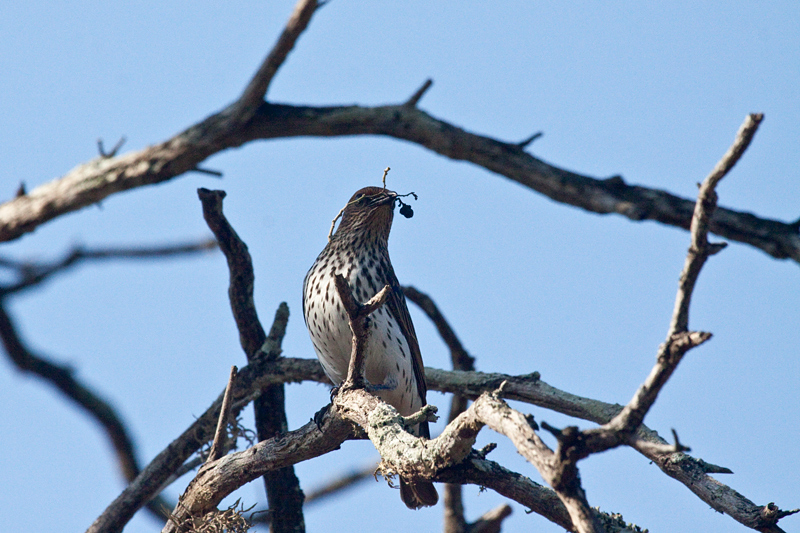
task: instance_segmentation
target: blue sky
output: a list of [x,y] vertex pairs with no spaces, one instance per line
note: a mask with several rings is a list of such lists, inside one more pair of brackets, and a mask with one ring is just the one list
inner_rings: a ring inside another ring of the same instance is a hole
[[[543,130],[529,152],[557,166],[600,178],[620,174],[628,181],[689,197],[728,147],[747,112],[764,112],[766,118],[744,158],[718,188],[721,205],[785,221],[798,219],[800,192],[800,5],[796,2],[717,2],[369,3],[334,0],[320,10],[270,87],[269,100],[288,103],[374,105],[404,101],[429,77],[435,80],[419,107],[467,130],[514,142]],[[76,242],[92,245],[161,243],[207,236],[195,190],[199,187],[226,189],[225,212],[251,250],[256,270],[256,304],[266,325],[282,300],[292,311],[284,347],[287,357],[314,357],[300,310],[302,277],[324,245],[330,221],[356,188],[379,182],[383,168],[390,165],[389,187],[418,193],[414,219],[397,218],[389,247],[398,278],[433,296],[482,370],[515,373],[539,371],[546,382],[574,393],[625,404],[649,371],[667,328],[689,234],[673,228],[588,213],[558,204],[480,168],[444,159],[416,145],[379,137],[261,141],[211,157],[204,166],[225,172],[222,180],[196,174],[111,197],[102,204],[56,220],[0,250],[3,255],[52,259]],[[22,180],[30,189],[95,156],[98,136],[111,146],[124,134],[124,152],[162,141],[234,100],[276,39],[294,5],[290,2],[55,3],[33,1],[6,6],[0,21],[0,158],[4,163],[0,194],[8,199]],[[245,364],[227,302],[227,268],[220,254],[144,264],[118,263],[84,266],[12,301],[11,309],[32,347],[74,367],[79,377],[113,402],[130,426],[143,462],[153,457],[207,407],[223,387],[231,364]],[[715,333],[711,342],[687,355],[645,422],[665,436],[674,427],[696,457],[731,468],[736,474],[718,478],[760,505],[774,500],[782,508],[800,507],[796,445],[800,435],[800,307],[798,266],[736,243],[708,262],[695,293],[689,326]],[[0,402],[8,413],[0,424],[5,453],[0,456],[0,513],[8,529],[83,531],[123,488],[110,448],[97,427],[50,388],[4,364],[0,368]],[[631,450],[619,449],[583,461],[581,471],[590,502],[653,531],[746,529],[716,512]],[[385,484],[370,485],[306,510],[308,531],[380,530],[386,522],[411,530],[440,529],[441,509],[409,512]],[[296,468],[307,489],[375,457],[368,443],[358,442]],[[307,384],[287,387],[290,426],[298,427],[328,400],[325,387]],[[426,365],[448,367],[448,353],[425,317],[411,309]],[[515,505],[504,531],[560,531],[557,527]],[[486,430],[480,441],[501,443],[492,458],[539,480],[503,438]],[[468,519],[473,519],[504,500],[471,486],[465,490]],[[254,482],[236,493],[248,505],[263,501],[263,485]],[[575,422],[535,407],[517,406],[556,426]],[[125,531],[155,532],[159,525],[142,514]],[[429,402],[445,408],[449,398],[431,392]],[[794,530],[799,518],[787,518],[783,526]]]

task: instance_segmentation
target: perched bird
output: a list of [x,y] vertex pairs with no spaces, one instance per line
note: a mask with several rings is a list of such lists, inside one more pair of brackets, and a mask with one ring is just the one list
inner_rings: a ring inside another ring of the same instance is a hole
[[[343,210],[340,225],[305,277],[303,293],[304,317],[318,358],[326,374],[337,387],[346,379],[351,352],[352,335],[345,310],[337,293],[334,276],[338,273],[345,277],[357,301],[365,303],[386,285],[391,287],[386,303],[369,317],[365,364],[365,376],[373,391],[383,400],[397,409],[403,417],[413,414],[426,404],[426,386],[421,355],[416,335],[403,294],[391,264],[387,247],[395,203],[399,202],[397,193],[378,187],[366,187],[356,192]],[[408,482],[400,478],[401,499],[411,509],[435,505],[439,499],[432,482]],[[430,439],[428,422],[417,425],[415,433]],[[410,217],[410,207],[405,204],[400,213]]]

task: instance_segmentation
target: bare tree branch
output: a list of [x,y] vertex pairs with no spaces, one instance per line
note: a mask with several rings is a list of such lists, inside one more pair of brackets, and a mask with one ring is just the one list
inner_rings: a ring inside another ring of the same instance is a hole
[[235,108],[237,114],[241,114],[243,120],[248,120],[263,101],[270,83],[280,67],[285,61],[300,35],[306,28],[315,10],[319,7],[316,0],[299,0],[286,26],[278,40],[250,82],[237,102]]
[[[66,366],[56,364],[43,357],[32,352],[24,343],[18,333],[11,317],[7,312],[5,299],[0,298],[0,337],[6,353],[12,362],[20,371],[29,372],[45,380],[61,391],[64,396],[78,405],[103,428],[116,453],[118,465],[126,481],[131,482],[140,474],[141,470],[135,452],[135,447],[126,427],[116,410],[95,392],[75,378],[73,370]],[[156,498],[148,503],[148,510],[159,519],[165,518],[164,509],[170,506],[164,499]]]
[[475,370],[475,359],[469,355],[458,338],[455,332],[431,297],[412,286],[404,286],[402,288],[404,295],[424,312],[434,324],[437,330],[450,351],[452,361],[454,370],[470,371]]
[[[438,119],[407,103],[374,107],[345,106],[333,107],[291,106],[262,102],[250,121],[243,124],[232,109],[236,103],[196,124],[165,142],[117,157],[95,159],[77,167],[61,178],[39,186],[29,193],[0,205],[0,242],[15,239],[52,219],[95,203],[112,194],[138,187],[163,182],[195,168],[209,156],[254,140],[305,136],[384,135],[412,142],[452,159],[468,161],[517,182],[554,200],[600,214],[618,213],[634,221],[651,220],[689,230],[695,203],[660,190],[626,184],[619,175],[608,179],[597,179],[558,168],[528,154],[519,145],[471,133]],[[749,213],[719,208],[710,221],[709,230],[725,238],[754,246],[776,258],[800,261],[800,224],[761,218]]]
[[391,288],[387,285],[366,304],[362,305],[356,301],[344,277],[338,274],[335,277],[336,288],[347,315],[352,334],[350,364],[347,378],[331,401],[342,417],[359,425],[366,433],[382,457],[381,468],[384,475],[398,475],[402,480],[431,479],[439,469],[460,463],[470,452],[480,429],[485,425],[507,436],[526,459],[534,465],[546,481],[551,485],[567,508],[573,524],[579,533],[601,533],[602,527],[586,499],[577,471],[577,459],[562,457],[562,440],[559,439],[559,455],[554,454],[536,434],[526,418],[493,395],[484,394],[468,409],[458,415],[439,436],[432,440],[414,436],[406,430],[437,411],[435,407],[426,405],[416,414],[401,418],[397,410],[365,391],[364,362],[369,325],[367,321],[368,315],[381,306]]
[[368,329],[365,319],[373,312],[383,305],[392,288],[387,284],[365,304],[360,304],[354,297],[344,276],[337,273],[334,278],[337,291],[347,314],[349,323],[353,336],[350,359],[347,377],[342,386],[343,388],[354,387],[363,387],[365,383],[364,373],[365,357],[365,350],[368,333]]
[[[428,295],[419,291],[415,287],[407,286],[402,288],[406,297],[422,309],[434,324],[443,340],[450,350],[451,359],[454,370],[469,371],[475,370],[475,359],[467,353],[454,331],[434,302]],[[478,525],[467,523],[464,512],[462,484],[447,484],[444,488],[443,496],[444,510],[444,533],[466,533]],[[467,398],[461,394],[454,392],[451,402],[448,420],[448,424],[467,409]]]
[[354,434],[351,424],[334,415],[333,410],[329,410],[322,418],[319,425],[313,421],[299,429],[259,443],[247,450],[226,455],[217,461],[204,466],[187,488],[172,514],[174,520],[170,520],[162,531],[166,533],[180,531],[179,526],[183,521],[192,516],[202,515],[216,508],[222,499],[237,488],[274,470],[285,468],[302,461],[317,457],[334,450],[345,440]]
[[503,520],[512,514],[511,506],[504,504],[483,514],[480,518],[470,525],[469,532],[472,533],[500,533]]
[[680,285],[667,338],[671,338],[675,334],[688,331],[689,308],[694,287],[700,271],[709,255],[719,252],[726,244],[710,245],[707,239],[710,221],[717,207],[716,185],[733,167],[750,144],[763,118],[763,114],[750,114],[746,118],[736,135],[734,142],[700,187],[690,229],[691,244],[680,279]]
[[[514,376],[473,372],[457,372],[429,368],[425,369],[429,390],[448,392],[456,390],[474,399],[484,392],[493,390],[505,381],[503,392],[505,398],[521,401],[601,424],[609,421],[621,410],[621,406],[584,398],[561,391],[532,376]],[[221,396],[187,430],[164,450],[145,468],[140,476],[109,506],[88,531],[93,532],[114,532],[132,516],[193,453],[212,437],[221,402]],[[756,529],[765,506],[759,506],[724,484],[706,474],[721,469],[682,453],[652,454],[648,449],[638,450],[658,466],[662,471],[684,484],[705,502],[751,528]],[[330,384],[317,359],[282,358],[269,362],[261,360],[241,368],[234,391],[234,412],[238,413],[263,386],[274,383],[300,382],[306,380]],[[656,442],[665,443],[655,432],[641,427],[637,435]],[[458,482],[453,478],[446,478],[441,472],[433,479],[444,482]],[[475,481],[504,495],[509,495],[484,481]],[[529,507],[531,503],[512,498]]]
[[226,438],[228,422],[231,410],[231,401],[233,388],[238,370],[236,366],[232,366],[228,382],[224,394],[213,442],[206,461],[208,463],[215,461],[224,455],[224,443]]
[[688,350],[706,341],[711,337],[710,333],[688,332],[688,317],[692,293],[701,269],[709,256],[721,250],[720,246],[712,247],[707,240],[709,224],[717,205],[716,186],[741,156],[749,145],[764,115],[750,114],[745,120],[737,134],[733,144],[700,187],[691,225],[691,243],[681,275],[674,308],[666,340],[659,349],[658,360],[646,382],[641,386],[627,406],[605,427],[623,433],[632,434],[641,424],[660,391]]
[[[191,455],[212,439],[222,402],[222,392],[206,411],[201,415],[179,436],[155,457],[142,471],[104,511],[87,530],[87,533],[111,532],[120,532],[124,526],[141,507],[156,494],[170,477],[181,468]],[[307,379],[322,383],[329,383],[317,360],[281,359],[274,361],[267,361],[262,357],[239,370],[233,393],[232,415],[236,416],[251,401],[260,394],[261,389],[271,384],[301,381]]]
[[405,103],[406,106],[411,107],[416,107],[423,96],[429,90],[433,83],[433,80],[429,78],[423,84]]
[[317,487],[309,491],[305,501],[305,505],[313,504],[331,495],[336,494],[353,487],[363,481],[374,477],[378,464],[372,463],[360,469],[355,470],[332,481]]
[[0,286],[0,297],[16,293],[40,284],[55,275],[65,272],[70,268],[87,261],[112,260],[145,259],[163,258],[193,254],[213,249],[218,245],[214,239],[204,239],[197,241],[177,244],[142,246],[118,247],[91,247],[75,246],[59,260],[48,263],[40,263],[32,261],[23,261],[0,257],[0,266],[16,271],[18,280],[14,283],[4,286]]
[[[288,306],[284,303],[280,304],[269,338],[265,333],[258,318],[254,303],[254,275],[251,258],[246,245],[238,236],[223,214],[222,207],[225,191],[212,191],[202,188],[197,191],[203,207],[203,216],[216,237],[228,263],[230,274],[229,297],[234,318],[239,332],[240,342],[249,362],[254,361],[256,357],[263,357],[267,360],[275,360],[281,355],[281,344],[286,328],[289,313]],[[266,473],[264,477],[265,487],[270,508],[270,530],[277,533],[290,532],[303,533],[305,526],[302,509],[304,496],[292,465],[286,468]],[[286,433],[288,429],[285,406],[285,393],[283,384],[273,384],[263,389],[254,403],[256,428],[259,440],[265,440]]]

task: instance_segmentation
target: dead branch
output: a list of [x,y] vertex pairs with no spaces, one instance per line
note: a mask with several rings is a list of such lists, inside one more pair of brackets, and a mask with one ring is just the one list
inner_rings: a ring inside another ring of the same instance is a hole
[[[457,390],[474,399],[484,392],[494,390],[505,380],[504,397],[533,404],[572,416],[601,424],[609,421],[621,410],[621,406],[580,397],[559,390],[532,376],[514,376],[473,372],[458,372],[427,368],[426,374],[429,390],[448,391]],[[191,455],[212,437],[221,402],[221,396],[185,431],[153,460],[92,525],[88,532],[115,532],[132,516]],[[668,475],[684,484],[703,501],[740,522],[756,524],[766,506],[759,506],[736,491],[706,474],[727,470],[691,457],[683,453],[655,454],[643,448],[641,452]],[[241,368],[234,391],[234,412],[238,413],[267,384],[308,381],[330,384],[317,360],[309,359],[281,358],[270,362],[260,360]],[[533,509],[533,496],[522,497],[512,482],[500,480],[497,484],[490,483],[491,474],[480,477],[473,471],[463,482],[486,486]],[[666,443],[656,432],[641,427],[637,435],[654,442]],[[454,476],[448,476],[446,468],[433,479],[442,482],[461,483]],[[525,483],[525,491],[536,490]],[[553,492],[551,498],[557,498]]]
[[688,350],[701,344],[711,337],[710,333],[688,331],[688,316],[692,293],[699,274],[707,258],[723,248],[719,246],[711,246],[707,240],[710,221],[717,204],[716,186],[741,156],[749,145],[764,115],[750,114],[745,120],[737,134],[733,144],[700,187],[691,225],[691,243],[681,275],[674,308],[666,340],[659,349],[656,366],[630,402],[605,428],[630,436],[641,424],[660,391]]
[[511,506],[504,504],[485,513],[468,528],[469,533],[500,533],[503,520],[509,516],[512,512]]
[[[222,207],[225,191],[210,191],[200,187],[198,194],[203,206],[203,216],[216,238],[229,266],[229,298],[233,315],[239,332],[240,342],[249,363],[259,356],[272,361],[280,357],[282,340],[286,330],[289,312],[285,302],[279,306],[269,338],[265,333],[257,314],[253,296],[255,279],[250,255],[247,248],[223,214]],[[304,496],[298,479],[291,465],[283,469],[267,472],[263,478],[270,508],[271,530],[276,533],[305,531],[302,508]],[[286,433],[288,426],[285,407],[285,393],[283,384],[273,384],[264,388],[254,402],[256,429],[259,440],[265,440]]]
[[39,262],[27,260],[18,260],[0,257],[0,265],[16,272],[17,282],[0,287],[0,297],[17,293],[38,285],[49,279],[54,275],[63,273],[73,267],[88,261],[145,259],[166,258],[177,256],[189,255],[210,250],[218,246],[214,239],[204,239],[198,241],[176,244],[162,245],[118,247],[93,247],[75,246],[59,260],[52,262]]
[[667,338],[679,333],[688,331],[689,308],[693,289],[702,267],[708,257],[720,251],[727,243],[711,245],[707,239],[710,222],[717,207],[716,185],[733,167],[750,144],[763,118],[763,114],[750,114],[746,118],[736,135],[734,142],[715,167],[700,186],[690,229],[691,244],[680,279],[680,284]]
[[179,524],[190,517],[204,514],[215,509],[222,499],[239,487],[272,471],[285,468],[297,463],[328,453],[339,447],[342,442],[353,435],[353,426],[335,415],[332,408],[321,419],[319,425],[313,421],[298,429],[268,440],[260,442],[247,450],[226,455],[217,461],[209,464],[201,470],[187,488],[173,512],[173,519],[164,526],[163,533],[173,533],[179,531]]
[[[62,177],[0,205],[0,242],[16,239],[52,219],[96,203],[113,194],[138,187],[160,183],[197,168],[200,163],[212,155],[254,140],[303,136],[384,135],[412,142],[452,159],[468,161],[517,182],[554,200],[600,214],[617,213],[635,221],[650,220],[689,230],[695,202],[659,190],[626,184],[621,177],[600,179],[567,171],[549,164],[525,152],[523,143],[505,142],[472,133],[435,118],[416,107],[416,94],[408,101],[395,105],[372,107],[347,106],[317,107],[272,104],[261,101],[269,83],[313,13],[314,2],[302,0],[278,43],[237,101],[166,141],[135,152],[113,157],[100,157],[80,165]],[[786,223],[728,209],[718,209],[709,224],[710,231],[725,238],[754,246],[776,258],[800,261],[800,234],[797,223]]]
[[378,463],[372,463],[364,467],[339,477],[331,481],[309,491],[305,501],[305,505],[313,504],[331,495],[336,494],[354,487],[362,481],[372,479],[378,467]]
[[336,273],[335,278],[336,288],[348,317],[350,328],[352,332],[351,354],[347,377],[341,388],[365,387],[364,371],[366,346],[368,335],[368,327],[366,323],[366,318],[384,304],[392,288],[387,284],[365,304],[360,304],[355,298],[344,276]]
[[[0,340],[10,360],[20,371],[29,372],[45,380],[62,392],[64,396],[79,406],[103,428],[116,454],[118,466],[125,480],[131,482],[140,474],[141,468],[136,457],[135,446],[125,424],[114,408],[94,391],[75,377],[72,369],[67,366],[57,364],[40,355],[36,354],[26,346],[19,334],[13,321],[6,308],[7,302],[0,297]],[[159,519],[165,518],[164,509],[169,508],[171,504],[160,498],[142,501],[138,508],[145,504],[150,512]]]
[[239,115],[243,122],[249,119],[263,101],[270,83],[294,46],[301,33],[305,30],[313,14],[319,6],[317,0],[300,0],[297,4],[280,37],[236,103],[234,112]]
[[[475,370],[475,359],[467,353],[456,334],[435,303],[428,295],[419,291],[415,287],[407,286],[402,288],[406,297],[422,309],[434,324],[443,340],[450,350],[451,359],[454,370],[470,371]],[[462,484],[447,484],[444,488],[443,494],[444,514],[444,533],[465,533],[478,527],[477,523],[471,525],[467,523],[464,512]],[[461,394],[455,392],[451,399],[448,423],[452,421],[467,408],[467,398]]]
[[572,523],[566,508],[553,490],[534,482],[527,477],[507,469],[496,462],[477,457],[473,454],[460,464],[442,470],[437,473],[434,480],[451,484],[470,484],[475,485],[493,490],[499,494],[519,503],[536,513],[567,530],[572,529]]
[[228,422],[230,417],[232,392],[238,370],[236,366],[232,366],[228,382],[224,394],[213,442],[205,463],[210,463],[217,460],[224,455],[224,443],[226,438]]
[[247,247],[224,216],[222,209],[225,192],[217,190],[213,191],[200,187],[197,192],[203,208],[203,216],[216,239],[228,263],[230,282],[228,291],[231,307],[240,337],[240,343],[248,359],[252,359],[263,346],[266,339],[266,334],[260,322],[253,302],[254,276],[251,257]]
[[[87,533],[102,533],[120,532],[136,512],[155,495],[170,477],[197,451],[213,437],[221,406],[223,394],[221,393],[206,411],[201,415],[179,436],[155,457],[141,472],[103,512],[87,530]],[[318,361],[297,359],[290,360],[266,361],[260,358],[239,371],[233,392],[232,415],[236,416],[260,393],[261,389],[271,384],[302,381],[304,376],[313,381],[329,384]],[[276,321],[280,320],[280,309],[276,317]]]
[[559,439],[559,455],[554,454],[536,434],[525,416],[509,407],[493,394],[484,393],[466,410],[449,423],[439,436],[431,440],[414,436],[405,430],[428,416],[435,408],[426,404],[418,414],[402,418],[395,409],[366,391],[363,373],[368,329],[367,316],[383,304],[390,287],[386,286],[365,305],[358,304],[344,276],[336,274],[335,279],[337,291],[347,314],[352,334],[350,366],[347,379],[331,402],[339,415],[361,427],[381,455],[381,469],[384,475],[396,475],[408,481],[432,479],[439,469],[458,464],[467,457],[481,428],[486,425],[508,437],[522,454],[554,489],[566,507],[574,526],[579,533],[600,533],[602,529],[595,512],[588,504],[577,471],[577,459],[571,458],[565,460],[561,454],[563,446]]

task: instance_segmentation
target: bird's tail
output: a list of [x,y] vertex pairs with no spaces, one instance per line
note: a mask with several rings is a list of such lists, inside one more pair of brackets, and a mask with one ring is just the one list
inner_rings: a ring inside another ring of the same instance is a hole
[[[408,508],[415,510],[423,507],[427,507],[436,505],[438,501],[438,494],[432,482],[424,481],[407,482],[402,478],[400,478],[400,486],[401,498]],[[430,438],[428,422],[423,422],[418,427],[417,433],[422,437]]]
[[413,482],[407,482],[402,478],[400,478],[400,486],[401,498],[408,508],[415,510],[424,507],[433,506],[437,504],[438,500],[438,494],[432,482],[427,481]]

